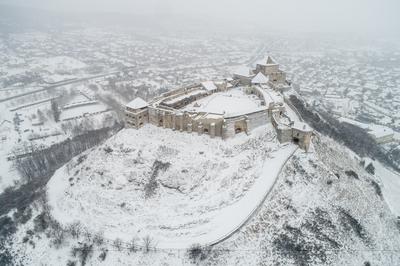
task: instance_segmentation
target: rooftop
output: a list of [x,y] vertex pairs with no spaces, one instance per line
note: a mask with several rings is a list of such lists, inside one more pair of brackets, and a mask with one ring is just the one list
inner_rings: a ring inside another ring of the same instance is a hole
[[264,75],[264,74],[260,72],[250,81],[254,84],[267,84],[269,82],[269,78]]
[[126,106],[133,109],[140,109],[148,106],[148,103],[141,98],[139,97],[136,98],[127,104]]

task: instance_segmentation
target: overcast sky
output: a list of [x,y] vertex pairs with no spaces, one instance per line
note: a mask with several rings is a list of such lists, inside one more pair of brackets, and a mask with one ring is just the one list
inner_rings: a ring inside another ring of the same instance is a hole
[[108,12],[114,12],[135,14],[164,15],[177,17],[181,16],[219,21],[230,22],[234,25],[238,24],[259,25],[263,28],[290,31],[325,32],[375,32],[383,32],[387,34],[400,35],[400,0],[273,0],[148,0],[0,0],[0,2],[12,5],[30,6],[66,12],[91,12],[95,13]]

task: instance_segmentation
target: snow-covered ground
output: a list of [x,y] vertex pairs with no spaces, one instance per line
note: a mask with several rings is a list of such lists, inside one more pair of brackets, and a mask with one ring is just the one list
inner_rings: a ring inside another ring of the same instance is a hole
[[184,110],[211,113],[220,114],[224,114],[228,116],[238,114],[255,112],[266,108],[260,105],[260,101],[258,97],[254,95],[250,95],[245,93],[243,88],[235,88],[228,91],[215,93],[210,96],[201,99],[190,104],[184,108]]
[[[396,215],[400,216],[400,174],[394,171],[389,169],[381,164],[380,162],[370,160],[375,168],[375,175],[382,183],[382,189],[384,197],[391,209]],[[366,161],[366,165],[370,164]]]
[[31,65],[33,69],[37,69],[41,71],[47,71],[51,73],[56,73],[56,74],[60,72],[63,73],[72,71],[80,69],[87,67],[88,66],[84,63],[74,58],[66,56],[55,56],[57,57],[41,58]]
[[[86,263],[90,265],[302,265],[376,265],[399,265],[400,234],[398,222],[373,184],[374,177],[368,175],[360,165],[354,154],[344,147],[323,136],[315,140],[309,154],[299,149],[286,163],[270,193],[252,218],[231,237],[209,249],[203,249],[197,258],[190,258],[187,249],[157,249],[148,253],[142,251],[130,252],[125,246],[119,250],[109,242],[94,245]],[[133,137],[125,143],[117,136],[79,159],[75,159],[70,165],[58,172],[49,185],[50,202],[53,207],[52,214],[65,222],[78,219],[88,226],[99,228],[99,223],[106,226],[100,229],[117,232],[117,227],[126,225],[129,218],[136,222],[134,216],[138,216],[150,225],[146,230],[161,233],[172,228],[157,228],[151,221],[162,221],[159,213],[173,204],[164,202],[180,192],[169,191],[160,187],[154,197],[144,200],[141,190],[130,189],[129,194],[121,188],[126,170],[118,167],[128,168],[134,164],[136,169],[152,161],[149,155],[150,149],[164,161],[179,162],[181,154],[169,155],[154,148],[159,142],[147,148],[142,147],[142,157],[133,156],[138,151],[129,149],[133,142],[138,142],[138,131],[124,130],[119,134]],[[74,247],[82,246],[83,241],[92,241],[83,234],[79,239],[67,237],[61,246],[56,248],[51,239],[42,234],[31,236],[32,243],[21,243],[28,232],[34,226],[31,220],[18,230],[13,239],[12,254],[23,264],[63,265],[70,261],[78,262],[79,258],[71,253]],[[250,149],[257,152],[259,133],[249,137],[243,135],[231,141],[232,156],[239,160],[238,151],[247,155]],[[186,193],[191,192],[189,183],[199,186],[192,170],[193,163],[184,160],[180,165],[189,171],[180,188]],[[208,139],[210,144],[205,146],[203,137],[187,135],[183,139],[197,140],[193,146],[193,156],[200,150],[208,156],[214,140]],[[200,207],[210,195],[207,191],[194,188],[191,200],[193,208]],[[204,213],[185,210],[182,198],[175,197],[175,205],[183,208],[179,210],[188,214],[204,217]],[[139,233],[132,235],[132,228],[124,227],[123,237],[134,238],[139,245],[143,243]],[[170,145],[174,132],[155,128],[163,134],[164,145]],[[188,221],[184,214],[177,216],[177,210],[170,208],[171,224],[181,219]],[[215,185],[220,181],[216,175],[213,180],[202,178],[205,187],[215,192],[210,182],[215,180]],[[138,193],[142,195],[139,206],[129,214],[131,205]],[[230,186],[239,189],[238,179],[220,189],[232,193]],[[93,168],[107,170],[102,177],[92,175],[89,170]],[[158,176],[160,182],[165,177],[165,173],[176,166],[171,165],[166,171]],[[144,216],[142,208],[152,212],[156,217]],[[67,177],[82,179],[72,186]],[[218,172],[213,167],[202,164],[206,171]],[[100,179],[101,183],[114,182],[106,188],[97,185]],[[130,159],[127,163],[118,163],[124,155]],[[345,174],[350,170],[354,171],[358,176]],[[71,212],[63,211],[62,206],[71,208]],[[107,154],[103,151],[106,147],[113,148]],[[103,260],[100,256],[105,249],[107,254]],[[121,200],[127,203],[124,208],[120,207]],[[231,207],[243,200],[245,195],[236,203],[232,202]],[[121,220],[122,211],[128,218]],[[212,203],[207,211],[213,212]],[[230,160],[225,155],[221,161]],[[34,210],[33,217],[37,217],[38,212]],[[81,168],[80,172],[73,176],[76,170]],[[100,157],[96,163],[94,155]],[[272,145],[275,140],[266,141]],[[214,202],[217,194],[209,202]],[[130,196],[131,202],[124,200]],[[229,220],[225,220],[225,224],[231,224]],[[136,228],[141,224],[131,224]],[[68,169],[70,173],[62,173]],[[246,171],[242,175],[248,177]],[[226,154],[220,150],[220,155]],[[215,154],[210,159],[216,159]],[[173,161],[172,156],[178,157]],[[222,146],[217,149],[227,148]]]
[[[210,244],[222,238],[241,225],[262,201],[272,186],[283,165],[297,147],[293,145],[281,145],[277,142],[273,128],[269,125],[254,130],[250,136],[243,134],[229,140],[211,139],[207,136],[198,136],[147,125],[139,130],[125,129],[101,146],[74,161],[57,171],[48,184],[48,194],[53,216],[64,225],[78,221],[95,232],[103,232],[108,239],[120,238],[128,242],[133,236],[141,238],[148,235],[162,248],[186,248],[195,243]],[[157,185],[153,195],[146,197],[144,189],[153,176]]]

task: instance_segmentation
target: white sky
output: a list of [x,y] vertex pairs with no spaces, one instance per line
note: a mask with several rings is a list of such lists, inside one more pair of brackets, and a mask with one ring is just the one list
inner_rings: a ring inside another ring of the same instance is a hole
[[169,15],[176,17],[182,16],[194,18],[209,19],[216,22],[221,21],[245,24],[262,25],[270,29],[293,31],[360,32],[382,32],[400,35],[400,0],[273,0],[149,0],[0,0],[0,3],[6,3],[12,5],[30,6],[60,11],[77,12],[115,12],[136,14]]

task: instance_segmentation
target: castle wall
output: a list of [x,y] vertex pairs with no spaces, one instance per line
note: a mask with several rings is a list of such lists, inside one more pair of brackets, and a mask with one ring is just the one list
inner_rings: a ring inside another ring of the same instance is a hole
[[265,105],[266,101],[263,93],[259,87],[255,86],[251,86],[247,88],[246,89],[246,93],[251,94],[253,94],[260,98],[261,102],[261,105]]
[[240,84],[247,86],[251,85],[251,79],[253,78],[249,77],[243,76],[235,74],[233,77],[234,78],[239,80]]
[[271,121],[269,116],[268,114],[268,110],[264,110],[266,111],[257,112],[250,114],[247,115],[247,130],[250,131],[260,126],[268,124]]
[[301,148],[307,151],[310,145],[312,132],[306,132],[298,130],[294,128],[292,130],[292,135],[293,141],[299,145],[300,147]]
[[148,109],[146,108],[135,110],[127,107],[125,111],[125,121],[128,127],[135,128],[137,129],[141,127],[149,121],[148,113]]
[[278,72],[279,70],[279,66],[278,64],[266,65],[262,65],[258,64],[256,67],[256,71],[257,73],[260,72],[267,76],[271,74],[271,73]]
[[276,127],[277,137],[279,142],[282,143],[291,142],[293,138],[292,135],[292,129],[288,127],[278,127],[280,126]]
[[274,72],[270,73],[270,82],[275,83],[284,83],[286,80],[286,73],[282,71],[276,71],[278,72]]

